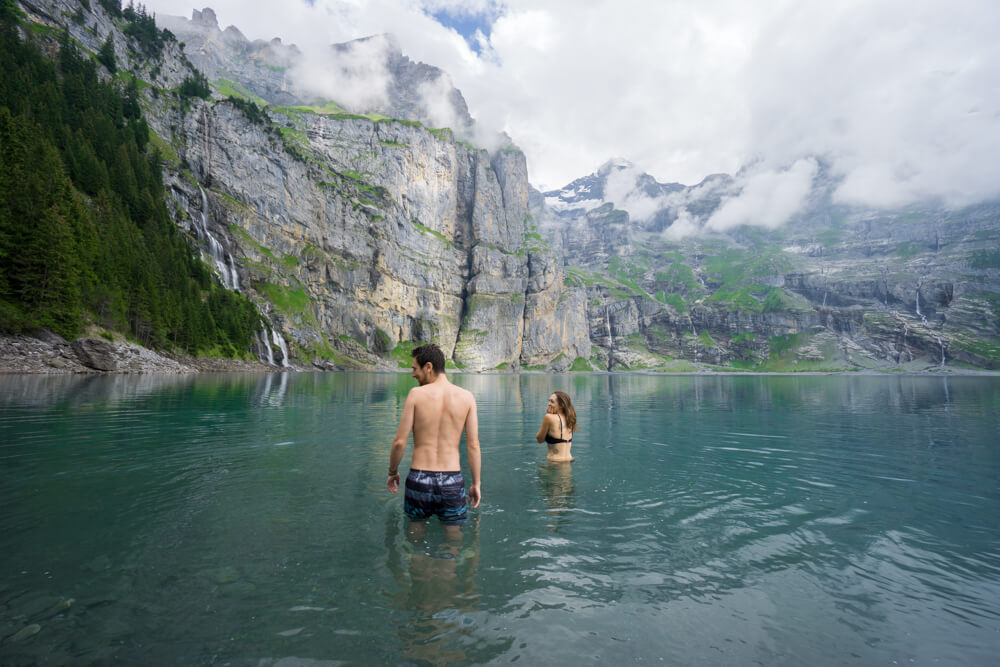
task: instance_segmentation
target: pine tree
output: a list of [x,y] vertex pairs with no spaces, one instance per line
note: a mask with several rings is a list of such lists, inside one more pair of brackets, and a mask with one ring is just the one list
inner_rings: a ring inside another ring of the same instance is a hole
[[[65,35],[55,64],[46,58],[36,46],[22,42],[13,26],[16,20],[11,0],[0,0],[0,139],[0,329],[13,330],[44,326],[71,337],[87,317],[111,328],[129,331],[141,342],[154,346],[176,346],[190,351],[227,350],[231,354],[245,354],[261,321],[254,305],[243,296],[225,291],[178,231],[167,210],[158,154],[148,155],[149,128],[143,119],[137,82],[133,78],[124,90],[99,80],[96,60],[82,54]],[[169,33],[155,33],[155,24],[142,6],[129,8],[135,34],[165,41]],[[107,68],[114,52],[108,39],[99,55]],[[121,7],[112,0],[101,1],[111,12]],[[208,87],[201,74],[192,83]]]
[[112,75],[117,72],[116,57],[113,43],[110,36],[109,36],[100,48],[97,58],[108,70]]

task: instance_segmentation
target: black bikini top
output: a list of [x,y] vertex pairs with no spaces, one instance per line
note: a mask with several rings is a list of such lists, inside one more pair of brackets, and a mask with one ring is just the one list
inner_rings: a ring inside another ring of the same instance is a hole
[[545,437],[545,441],[547,444],[570,443],[572,442],[572,439],[567,440],[563,439],[562,440],[563,430],[561,415],[557,415],[559,420],[560,428],[560,438],[558,439],[547,433]]

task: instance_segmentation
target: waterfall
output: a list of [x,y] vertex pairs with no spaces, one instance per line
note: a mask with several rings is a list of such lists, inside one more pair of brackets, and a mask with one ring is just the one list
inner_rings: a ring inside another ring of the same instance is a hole
[[258,357],[260,361],[272,366],[278,366],[279,364],[275,359],[273,344],[280,349],[282,355],[280,366],[285,368],[289,367],[289,354],[287,344],[283,337],[277,330],[272,328],[265,324],[263,329],[258,331],[255,335],[255,339],[258,344]]
[[[273,366],[290,367],[288,345],[282,335],[271,325],[270,320],[258,304],[258,311],[260,315],[261,328],[256,332],[255,337],[258,358],[261,362]],[[278,347],[282,355],[279,365],[275,358],[274,346]]]
[[[288,350],[287,345],[283,337],[278,333],[276,329],[272,329],[272,340],[278,346],[282,353],[281,367],[289,367],[288,356]],[[272,364],[274,363],[272,358]]]
[[689,323],[691,324],[692,334],[696,339],[698,335],[693,320],[693,319],[689,313]]
[[940,366],[945,366],[946,362],[945,352],[945,348],[940,336],[934,335],[937,341],[941,350],[941,359]]
[[827,302],[828,290],[824,290],[824,294],[822,306],[826,308]]
[[205,241],[224,287],[233,290],[239,290],[239,278],[231,254],[225,253],[221,243],[208,231],[208,200],[204,189],[199,186],[199,190],[201,194],[201,203],[200,224],[197,228],[199,234]]
[[606,327],[609,344],[609,348],[612,348],[614,346],[614,342],[612,330],[610,320],[609,308],[610,307],[606,306],[605,311]]
[[257,332],[256,337],[261,348],[261,352],[258,352],[258,357],[262,362],[265,361],[264,357],[266,357],[266,362],[270,365],[275,365],[273,354],[273,350],[268,339],[264,329]]
[[238,292],[240,288],[239,281],[239,277],[234,260],[231,253],[227,253],[228,265],[231,277],[232,283],[232,289]]
[[920,307],[920,292],[919,287],[916,291],[916,299],[915,304],[916,314],[923,320],[924,318],[921,312]]
[[614,344],[613,333],[610,321],[610,315],[609,308],[606,304],[605,309],[605,316],[606,328],[608,339],[608,353],[607,370],[611,372],[614,358]]

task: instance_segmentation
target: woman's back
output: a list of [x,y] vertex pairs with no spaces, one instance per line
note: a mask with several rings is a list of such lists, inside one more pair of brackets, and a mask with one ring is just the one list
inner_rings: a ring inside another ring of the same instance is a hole
[[554,414],[549,413],[545,415],[544,421],[547,428],[544,438],[548,448],[547,458],[551,461],[569,461],[573,459],[571,452],[573,432],[569,428],[563,415],[558,413]]

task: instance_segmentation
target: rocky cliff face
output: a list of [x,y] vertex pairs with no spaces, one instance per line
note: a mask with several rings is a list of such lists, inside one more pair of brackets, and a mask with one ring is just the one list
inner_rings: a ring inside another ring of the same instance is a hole
[[[171,24],[188,43],[167,42],[161,58],[151,63],[134,56],[134,45],[96,3],[84,10],[81,24],[65,19],[80,6],[58,1],[23,5],[33,19],[68,29],[89,50],[96,51],[110,34],[121,59],[144,83],[146,117],[165,156],[165,179],[175,217],[227,287],[249,293],[259,304],[276,332],[262,341],[262,354],[278,364],[288,361],[327,368],[409,366],[408,349],[418,341],[438,342],[455,365],[472,370],[568,364],[590,352],[580,291],[565,288],[558,258],[531,238],[525,156],[511,144],[491,154],[457,138],[451,129],[433,130],[421,123],[420,86],[439,77],[441,71],[390,52],[387,61],[394,78],[386,110],[406,117],[395,119],[333,104],[277,107],[276,103],[303,103],[278,63],[296,57],[296,50],[276,43],[249,43],[234,27],[221,32],[211,9],[195,13],[192,21]],[[193,72],[192,60],[214,75],[232,77],[213,100],[179,100],[169,91]],[[268,111],[221,98],[236,89],[272,96]],[[472,125],[460,92],[445,90],[462,126]]]
[[[601,368],[683,368],[679,360],[762,370],[842,370],[891,367],[920,368],[958,364],[1000,368],[1000,205],[987,203],[959,210],[928,206],[896,211],[865,210],[832,204],[833,183],[820,174],[805,209],[778,230],[743,225],[724,234],[694,227],[685,235],[672,234],[680,217],[703,224],[727,197],[738,195],[734,179],[717,175],[690,189],[676,184],[650,185],[648,175],[630,176],[630,188],[615,182],[616,175],[633,167],[613,160],[591,175],[534,199],[544,237],[564,252],[570,282],[587,290],[589,329],[597,351],[590,363]],[[621,205],[643,209],[642,218],[633,221],[623,210],[613,220],[607,217]]]
[[[270,40],[249,40],[234,25],[222,30],[212,8],[193,10],[191,19],[177,16],[157,16],[157,23],[175,34],[185,45],[185,52],[195,66],[203,72],[221,94],[250,95],[262,104],[281,105],[311,104],[321,97],[355,113],[373,113],[390,117],[417,121],[429,127],[448,127],[463,137],[472,136],[474,124],[463,96],[451,83],[447,74],[433,65],[413,61],[405,55],[392,35],[377,35],[330,46],[317,62],[310,61],[296,45],[285,45],[278,36]],[[358,88],[365,88],[365,94],[358,95]]]
[[376,365],[397,346],[423,340],[436,340],[457,365],[475,370],[521,366],[525,327],[536,333],[528,358],[568,356],[586,348],[585,334],[567,335],[569,324],[549,337],[536,320],[540,310],[554,325],[580,318],[569,310],[574,301],[566,298],[556,261],[542,249],[524,248],[528,185],[524,154],[511,148],[494,156],[456,141],[450,132],[433,132],[415,123],[306,113],[281,115],[275,119],[296,138],[294,155],[268,127],[254,124],[234,105],[224,101],[202,103],[197,110],[160,119],[158,130],[173,135],[180,146],[179,158],[191,170],[170,176],[180,218],[199,205],[200,190],[206,191],[213,233],[236,259],[241,284],[265,297],[272,318],[294,343],[293,356],[322,363],[323,357],[348,366],[350,358]]
[[[960,211],[926,208],[891,213],[835,207],[820,187],[808,209],[777,231],[744,226],[725,233],[675,234],[681,224],[709,216],[736,187],[733,177],[715,175],[692,189],[642,176],[626,189],[615,176],[628,166],[616,161],[563,189],[543,195],[530,189],[524,155],[510,143],[490,153],[460,138],[472,123],[459,91],[441,86],[459,131],[431,129],[424,85],[441,81],[441,72],[390,49],[385,61],[393,79],[384,106],[348,109],[332,100],[307,98],[287,71],[301,54],[279,42],[250,42],[234,28],[220,29],[210,9],[170,25],[188,45],[168,41],[159,59],[140,57],[119,23],[92,1],[88,10],[68,0],[21,2],[32,21],[66,29],[92,53],[110,36],[120,65],[142,80],[146,115],[165,159],[164,172],[175,218],[227,286],[257,300],[275,332],[261,339],[261,358],[323,368],[392,368],[409,365],[408,349],[418,341],[437,341],[453,364],[472,370],[534,368],[695,370],[707,365],[768,370],[831,370],[966,363],[993,368],[1000,364],[1000,206],[984,205]],[[205,70],[215,89],[212,100],[180,100],[173,92],[197,65]]]
[[185,44],[185,53],[190,60],[209,80],[220,84],[225,81],[232,83],[241,82],[245,90],[276,104],[296,104],[300,102],[293,79],[289,75],[289,68],[303,55],[295,45],[284,45],[279,37],[269,41],[248,39],[233,25],[221,31],[215,12],[209,7],[202,11],[193,10],[191,20],[175,16],[157,16],[157,25],[170,31]]

